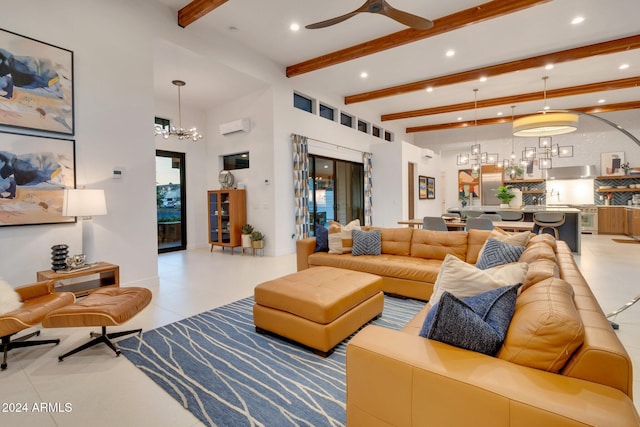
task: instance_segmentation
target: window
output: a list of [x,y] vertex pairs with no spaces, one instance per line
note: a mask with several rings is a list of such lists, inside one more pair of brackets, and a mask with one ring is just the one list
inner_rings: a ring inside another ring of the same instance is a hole
[[385,131],[384,138],[387,141],[392,142],[393,140],[393,134],[391,132],[387,131]]
[[362,120],[358,120],[358,130],[361,132],[365,133],[369,133],[369,123],[366,122]]
[[335,109],[321,103],[319,107],[319,114],[320,116],[329,120],[334,121],[335,111]]
[[223,156],[223,170],[229,170],[242,169],[249,168],[249,152],[245,152],[241,153],[233,154]]
[[155,125],[160,125],[162,129],[167,130],[169,130],[170,126],[170,121],[171,120],[158,117],[155,117]]
[[310,113],[313,113],[313,100],[310,98],[304,96],[297,93],[294,93],[293,99],[293,103],[294,107],[304,111],[306,111]]
[[340,123],[345,126],[352,128],[353,128],[353,117],[346,113],[342,112],[341,111],[340,119]]
[[374,126],[372,128],[372,132],[373,136],[380,138],[382,137],[382,129],[378,127]]

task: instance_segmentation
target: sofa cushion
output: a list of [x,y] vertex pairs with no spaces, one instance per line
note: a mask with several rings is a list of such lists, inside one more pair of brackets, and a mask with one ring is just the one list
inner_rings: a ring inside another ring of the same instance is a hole
[[437,305],[433,306],[427,315],[420,334],[421,336],[473,351],[493,356],[499,351],[506,334],[514,311],[518,288],[521,284],[494,289],[466,299],[462,301],[446,291]]
[[467,233],[463,231],[437,231],[418,229],[413,231],[411,246],[411,256],[416,257],[443,260],[447,254],[451,254],[462,260],[466,260],[467,240]]
[[527,246],[527,247],[520,257],[518,262],[524,262],[531,263],[541,259],[546,259],[557,263],[556,254],[553,248],[548,244],[544,242],[538,242]]
[[408,256],[410,255],[412,234],[413,234],[414,229],[409,227],[407,228],[380,228],[382,242],[381,247],[381,253],[386,254]]
[[329,229],[328,233],[329,247],[329,253],[338,254],[348,253],[351,252],[353,243],[352,236],[352,230],[356,229],[360,229],[359,219],[356,219],[345,225],[340,224],[339,222],[329,221]]
[[554,251],[554,253],[557,249],[557,244],[555,238],[550,234],[544,233],[542,234],[536,235],[530,238],[528,244],[527,242],[527,246],[529,246],[537,243],[541,243],[541,242],[549,245]]
[[529,287],[543,280],[554,277],[556,278],[560,277],[559,266],[553,261],[545,259],[540,259],[528,264],[528,268],[521,291],[523,291]]
[[0,315],[19,309],[22,305],[22,301],[19,294],[15,290],[10,284],[1,279],[0,280]]
[[472,230],[468,230],[467,241],[467,254],[466,261],[471,264],[475,264],[477,262],[478,256],[481,250],[492,231],[488,230],[470,229]]
[[353,238],[352,256],[369,255],[381,255],[381,234],[379,230],[364,231],[355,229],[357,230],[352,230]]
[[328,235],[328,231],[323,225],[317,224],[315,227],[316,246],[315,247],[314,252],[329,252]]
[[550,278],[535,284],[525,290],[518,296],[514,315],[503,345],[498,354],[499,358],[521,365],[556,373],[560,371],[576,350],[584,342],[584,327],[580,316],[573,301],[573,290],[570,284],[560,278]]
[[483,270],[501,265],[518,261],[518,260],[526,248],[523,246],[514,245],[497,240],[493,238],[489,238],[476,264],[476,267]]
[[528,230],[520,233],[509,233],[499,228],[495,228],[495,229],[491,231],[480,251],[477,257],[481,257],[485,247],[488,239],[492,238],[499,241],[513,245],[520,246],[526,246],[530,238],[531,234]]
[[527,263],[514,263],[485,270],[481,270],[472,265],[465,262],[452,255],[447,255],[440,268],[434,287],[433,293],[429,301],[433,305],[439,301],[443,293],[446,291],[459,298],[467,298],[490,290],[523,282],[527,271]]

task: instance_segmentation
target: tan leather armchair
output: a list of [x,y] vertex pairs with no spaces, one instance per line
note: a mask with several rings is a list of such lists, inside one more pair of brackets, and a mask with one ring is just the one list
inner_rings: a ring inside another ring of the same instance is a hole
[[52,311],[75,302],[75,297],[73,293],[66,292],[54,293],[54,281],[44,281],[14,289],[20,296],[23,303],[22,307],[7,313],[0,315],[0,332],[3,360],[0,369],[4,371],[7,367],[7,355],[10,349],[46,344],[58,344],[61,340],[55,339],[25,341],[40,334],[39,330],[18,338],[11,339],[11,337],[21,331],[39,324],[46,315]]

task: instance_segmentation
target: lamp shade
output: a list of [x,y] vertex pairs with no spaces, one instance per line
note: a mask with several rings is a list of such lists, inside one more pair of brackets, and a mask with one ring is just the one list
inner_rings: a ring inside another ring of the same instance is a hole
[[79,216],[88,217],[96,215],[103,215],[107,214],[105,195],[104,190],[100,189],[65,189],[64,193],[62,211],[62,216]]
[[578,122],[579,118],[577,114],[565,112],[543,112],[541,113],[516,119],[513,123],[513,135],[521,137],[540,137],[564,134],[577,130]]

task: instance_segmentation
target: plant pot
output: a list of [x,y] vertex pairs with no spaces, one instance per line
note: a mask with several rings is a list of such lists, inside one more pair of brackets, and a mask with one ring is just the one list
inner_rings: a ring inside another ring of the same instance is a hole
[[502,208],[509,208],[509,204],[508,203],[504,204],[506,203],[500,203],[499,207]]
[[254,249],[263,249],[264,247],[264,240],[259,240],[257,241],[253,241],[251,242]]
[[252,242],[250,238],[250,234],[242,234],[241,237],[241,246],[244,248],[251,248],[252,246]]

